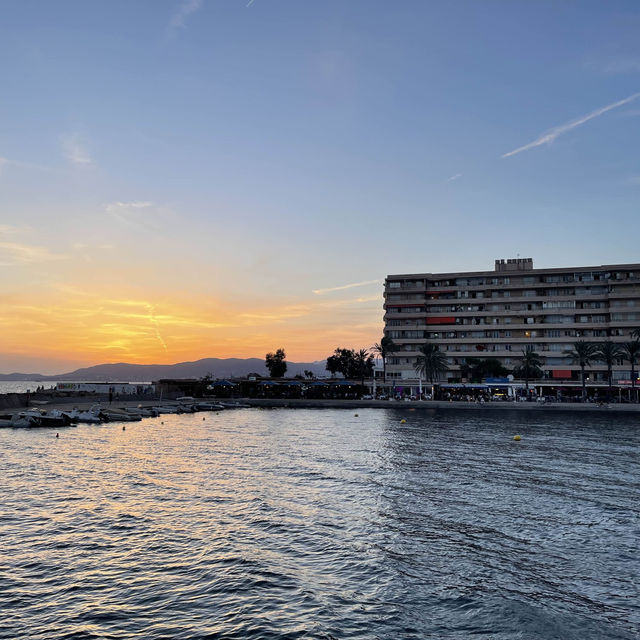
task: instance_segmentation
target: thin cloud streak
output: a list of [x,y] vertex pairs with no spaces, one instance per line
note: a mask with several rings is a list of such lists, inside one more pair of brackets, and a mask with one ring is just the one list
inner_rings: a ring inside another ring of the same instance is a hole
[[624,99],[598,109],[586,115],[562,125],[555,127],[532,142],[504,154],[500,157],[505,158],[510,157],[527,150],[546,144],[551,144],[561,135],[607,112],[624,105],[636,99],[640,96],[640,91]]
[[[39,246],[8,242],[0,242],[0,266],[13,266],[19,264],[29,264],[52,261],[68,259],[68,256],[52,253],[49,249]],[[8,260],[2,258],[2,253],[8,254]]]
[[86,149],[80,136],[77,132],[70,134],[64,134],[60,136],[60,141],[64,155],[72,164],[81,166],[93,164],[92,158]]
[[376,280],[365,281],[356,283],[352,283],[344,285],[328,288],[317,289],[312,291],[315,295],[324,295],[328,293],[364,286],[375,284],[380,284],[384,281],[381,279],[374,279]]
[[452,176],[447,179],[447,182],[455,181],[456,180],[463,176],[463,174],[461,173],[459,173]]
[[203,0],[183,0],[178,6],[171,18],[168,25],[169,33],[172,34],[178,29],[186,29],[186,19],[191,15],[198,11],[203,6]]

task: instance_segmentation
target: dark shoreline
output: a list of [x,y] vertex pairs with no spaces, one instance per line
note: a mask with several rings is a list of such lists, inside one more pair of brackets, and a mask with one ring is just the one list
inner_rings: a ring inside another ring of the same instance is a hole
[[[455,410],[487,412],[492,411],[556,412],[567,413],[640,413],[640,404],[620,404],[616,403],[600,405],[593,403],[549,403],[527,402],[489,402],[483,403],[459,401],[414,401],[410,402],[387,400],[294,399],[238,398],[219,398],[221,402],[237,402],[259,408],[320,409],[342,409],[349,410],[370,408],[389,409],[404,411]],[[71,405],[86,408],[96,404],[109,405],[108,397],[104,395],[55,397],[29,394],[29,407],[42,409],[67,408]],[[151,406],[163,403],[175,403],[174,399],[166,397],[162,399],[145,396],[122,396],[114,399],[110,406],[115,408],[120,407]],[[0,394],[0,410],[23,410],[27,405],[27,394]],[[46,400],[46,404],[39,403]]]

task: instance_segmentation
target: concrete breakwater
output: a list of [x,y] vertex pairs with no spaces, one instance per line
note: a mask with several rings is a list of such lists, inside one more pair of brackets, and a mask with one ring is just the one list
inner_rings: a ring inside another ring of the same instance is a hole
[[[610,404],[578,403],[497,402],[433,401],[414,401],[410,402],[387,400],[299,399],[236,398],[221,398],[222,402],[239,402],[257,408],[324,409],[356,409],[371,408],[392,409],[404,411],[454,410],[481,411],[519,411],[581,413],[585,412],[596,413],[610,412],[640,413],[640,404],[630,404],[614,403]],[[162,399],[145,396],[127,396],[113,399],[111,406],[106,395],[54,397],[41,398],[32,394],[0,394],[0,410],[19,410],[27,406],[27,398],[31,407],[36,407],[45,410],[57,408],[67,408],[71,405],[86,409],[98,403],[106,407],[147,407],[167,403],[175,403],[175,399],[168,397]],[[47,400],[45,405],[40,404],[39,400]]]

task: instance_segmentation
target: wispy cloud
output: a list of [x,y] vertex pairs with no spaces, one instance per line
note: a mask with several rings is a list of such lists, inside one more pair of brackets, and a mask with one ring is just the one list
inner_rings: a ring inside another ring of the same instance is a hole
[[182,0],[177,7],[169,22],[168,29],[168,34],[171,35],[175,34],[176,30],[186,28],[186,19],[191,15],[198,11],[203,6],[203,0]]
[[619,58],[610,62],[604,66],[604,72],[610,74],[619,74],[640,73],[640,57],[622,57],[624,58]]
[[0,242],[0,266],[12,266],[20,264],[28,264],[66,259],[69,257],[61,254],[55,254],[45,247],[9,242]]
[[263,312],[259,311],[255,312],[239,314],[239,318],[243,319],[246,324],[259,324],[273,322],[279,322],[290,319],[302,317],[311,314],[311,307],[304,305],[290,305],[279,310],[271,312]]
[[457,174],[453,175],[448,178],[447,177],[447,182],[455,181],[456,180],[463,176],[462,172]]
[[0,235],[7,235],[12,234],[19,233],[23,231],[24,230],[20,228],[12,225],[3,224],[0,224]]
[[89,165],[93,163],[90,155],[80,134],[76,132],[69,134],[64,134],[60,136],[60,141],[64,155],[72,164],[83,166]]
[[116,213],[120,211],[134,209],[142,209],[152,207],[153,203],[149,201],[135,201],[125,202],[117,201],[106,205],[106,210],[111,213]]
[[561,135],[603,114],[626,104],[636,99],[640,96],[640,91],[622,100],[610,104],[600,108],[586,115],[562,125],[555,127],[532,142],[504,154],[500,157],[506,158],[539,146],[552,143]]
[[21,168],[30,169],[34,169],[44,171],[49,171],[53,170],[49,167],[37,164],[12,160],[5,157],[0,157],[0,175],[2,172],[4,167],[12,166]]
[[317,295],[324,295],[328,293],[359,287],[364,286],[375,284],[380,284],[384,281],[381,279],[374,279],[376,280],[371,280],[332,287],[313,290],[313,293]]
[[116,201],[105,206],[106,212],[123,222],[130,225],[137,226],[144,224],[145,226],[149,225],[149,221],[148,216],[142,217],[142,213],[152,208],[154,204],[150,201],[132,201],[128,202]]

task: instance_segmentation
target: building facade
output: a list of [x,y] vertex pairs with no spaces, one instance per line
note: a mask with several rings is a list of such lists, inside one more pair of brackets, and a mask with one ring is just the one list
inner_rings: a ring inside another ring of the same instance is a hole
[[[516,367],[526,345],[532,345],[543,361],[544,378],[556,381],[578,381],[581,368],[566,355],[576,341],[600,342],[610,340],[619,343],[629,342],[631,331],[640,328],[640,264],[626,264],[547,269],[534,269],[532,258],[496,259],[494,271],[388,275],[385,281],[384,304],[385,333],[399,348],[388,358],[387,377],[391,382],[416,379],[415,365],[419,347],[427,342],[437,344],[447,357],[449,370],[441,379],[451,382],[463,381],[464,365],[468,358],[497,358],[508,370]],[[630,378],[630,365],[621,360],[613,368],[613,378],[622,384]],[[596,362],[588,370],[591,381],[605,381],[606,365]]]

